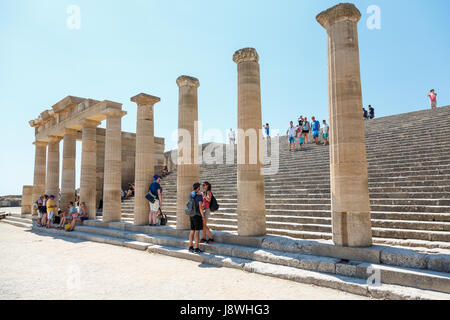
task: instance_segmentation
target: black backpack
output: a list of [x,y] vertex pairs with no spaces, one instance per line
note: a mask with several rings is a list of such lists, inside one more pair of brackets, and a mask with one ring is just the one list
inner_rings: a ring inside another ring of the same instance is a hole
[[212,212],[218,211],[219,209],[219,204],[218,204],[216,199],[212,193],[211,193],[210,210]]

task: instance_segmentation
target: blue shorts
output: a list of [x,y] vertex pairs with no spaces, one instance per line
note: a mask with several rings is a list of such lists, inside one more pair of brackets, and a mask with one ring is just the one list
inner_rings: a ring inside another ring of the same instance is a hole
[[289,137],[289,144],[295,144],[295,137]]
[[319,131],[313,131],[313,138],[318,138],[319,136]]

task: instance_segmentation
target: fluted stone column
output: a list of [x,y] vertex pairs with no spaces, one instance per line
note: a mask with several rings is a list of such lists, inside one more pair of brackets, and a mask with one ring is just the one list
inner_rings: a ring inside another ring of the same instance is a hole
[[[46,160],[47,146],[47,142],[40,141],[36,141],[34,144],[36,149],[35,152],[35,160],[34,177],[32,198],[32,202],[37,201],[39,197],[45,193],[46,177]],[[32,207],[33,215],[37,215],[37,211]]]
[[[262,140],[261,127],[262,120],[261,109],[260,72],[259,57],[255,49],[251,48],[244,48],[236,52],[233,57],[233,61],[237,64],[238,74],[238,144],[237,157],[238,161],[237,170],[237,186],[238,202],[237,206],[238,220],[238,234],[241,236],[260,236],[266,234],[265,197],[265,188],[264,184],[262,152],[263,144]],[[249,138],[253,135],[253,141]]]
[[80,195],[80,202],[85,202],[87,207],[88,213],[90,219],[96,219],[96,158],[97,160],[96,132],[97,126],[99,126],[101,122],[89,120],[85,120],[82,125],[82,143],[81,166]]
[[319,14],[316,19],[327,31],[329,88],[330,138],[330,157],[332,220],[333,240],[336,245],[356,247],[367,247],[372,245],[372,235],[371,224],[365,137],[363,118],[361,113],[362,97],[359,56],[357,23],[362,15],[353,4],[339,4]]
[[154,112],[153,108],[156,103],[160,101],[160,98],[142,93],[131,98],[131,101],[138,105],[137,112],[136,139],[135,181],[135,193],[134,222],[135,225],[147,225],[149,222],[149,203],[145,196],[147,193],[154,174]]
[[62,171],[61,194],[61,207],[64,208],[70,201],[74,201],[75,197],[76,161],[76,138],[77,130],[71,129],[66,129],[64,134],[63,141],[63,158]]
[[22,196],[21,203],[21,215],[30,214],[32,213],[32,206],[33,202],[37,200],[32,200],[33,186],[23,186]]
[[105,144],[105,156],[104,179],[103,204],[103,222],[121,222],[121,179],[122,175],[121,158],[122,154],[121,143],[121,118],[125,113],[118,109],[108,109],[105,113],[107,117]]
[[194,182],[199,182],[200,176],[199,164],[194,160],[198,159],[198,138],[195,133],[195,126],[198,119],[198,95],[197,91],[200,84],[198,79],[187,76],[181,76],[177,79],[177,83],[179,90],[178,138],[179,136],[178,147],[177,187],[177,229],[190,229],[190,218],[185,214],[184,209],[186,204]]
[[61,137],[57,136],[50,136],[48,145],[47,166],[46,194],[55,196],[55,200],[58,201],[59,199],[59,189],[60,157],[60,145]]

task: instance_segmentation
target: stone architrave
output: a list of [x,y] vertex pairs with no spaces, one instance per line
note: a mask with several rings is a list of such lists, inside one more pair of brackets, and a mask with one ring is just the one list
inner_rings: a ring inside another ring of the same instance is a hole
[[[41,141],[34,142],[35,148],[35,158],[34,177],[32,197],[32,203],[37,201],[39,197],[45,193],[46,185],[46,160],[47,146],[47,142]],[[37,211],[32,207],[33,215],[37,215]]]
[[233,61],[237,64],[238,76],[238,127],[237,176],[238,202],[237,206],[238,220],[238,234],[241,236],[261,236],[266,234],[265,197],[265,186],[264,184],[262,150],[263,146],[261,130],[261,125],[262,121],[261,110],[260,69],[259,61],[259,57],[256,50],[252,48],[245,48],[234,52]]
[[80,194],[80,203],[85,202],[88,213],[90,219],[96,219],[96,164],[97,156],[96,135],[97,137],[96,129],[101,123],[97,121],[89,120],[85,120],[82,124],[82,142],[81,165]]
[[364,125],[361,110],[362,101],[357,24],[361,17],[361,13],[353,4],[345,3],[333,7],[319,14],[316,19],[327,31],[328,61],[329,91],[330,134],[330,144],[331,202],[333,241],[337,245],[355,247],[367,247],[372,245],[372,237],[366,151]]
[[33,186],[23,186],[21,204],[21,215],[30,214],[32,213],[32,209],[33,199],[32,201]]
[[197,162],[199,149],[198,144],[198,138],[195,133],[198,120],[198,87],[201,85],[198,79],[188,76],[180,76],[177,80],[177,84],[179,88],[179,103],[178,126],[178,155],[177,178],[177,216],[176,229],[190,229],[190,222],[189,218],[184,211],[189,195],[192,190],[193,183],[198,182],[200,178],[200,172],[199,165]]
[[154,174],[155,161],[154,160],[154,105],[160,101],[160,98],[142,93],[131,98],[131,101],[137,104],[136,147],[135,174],[135,190],[134,225],[148,225],[149,221],[149,201],[144,197],[147,193]]
[[104,179],[103,198],[103,222],[121,222],[121,187],[122,168],[121,164],[122,158],[121,142],[122,138],[121,127],[121,121],[126,112],[122,111],[120,104],[120,108],[109,108],[105,110],[106,120],[105,153]]
[[59,187],[60,157],[60,145],[61,137],[57,136],[50,136],[48,146],[47,165],[46,188],[46,194],[55,196],[55,200],[58,201],[59,199],[59,191],[60,191]]
[[71,129],[65,129],[63,140],[63,157],[62,170],[61,193],[61,208],[65,208],[71,201],[75,201],[75,197],[76,163],[76,140],[77,130]]

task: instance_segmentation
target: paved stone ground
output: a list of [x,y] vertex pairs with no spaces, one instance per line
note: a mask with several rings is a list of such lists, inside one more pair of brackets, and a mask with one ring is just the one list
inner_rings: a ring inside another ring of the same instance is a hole
[[103,244],[77,240],[38,235],[31,231],[0,223],[0,299],[197,299],[202,300],[227,299],[267,299],[271,300],[302,299],[368,299],[362,297],[334,290],[273,278],[232,269],[216,267],[160,255],[153,255],[146,252]]

